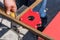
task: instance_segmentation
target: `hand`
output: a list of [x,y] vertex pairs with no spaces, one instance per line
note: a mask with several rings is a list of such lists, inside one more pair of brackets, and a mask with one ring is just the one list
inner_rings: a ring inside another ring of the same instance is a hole
[[16,12],[17,9],[16,5],[15,0],[4,0],[4,4],[6,8],[6,13],[9,14],[10,14],[11,11]]

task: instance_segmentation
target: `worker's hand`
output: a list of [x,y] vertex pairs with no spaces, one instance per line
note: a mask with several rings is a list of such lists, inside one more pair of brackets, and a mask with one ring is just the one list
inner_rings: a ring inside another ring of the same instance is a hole
[[15,1],[16,0],[4,0],[4,4],[6,8],[6,13],[9,14],[10,14],[10,11],[16,12],[17,8]]

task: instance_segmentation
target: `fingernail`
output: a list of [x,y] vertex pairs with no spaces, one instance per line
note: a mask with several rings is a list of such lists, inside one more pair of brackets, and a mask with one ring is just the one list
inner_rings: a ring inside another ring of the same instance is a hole
[[10,11],[8,11],[7,14],[10,15]]

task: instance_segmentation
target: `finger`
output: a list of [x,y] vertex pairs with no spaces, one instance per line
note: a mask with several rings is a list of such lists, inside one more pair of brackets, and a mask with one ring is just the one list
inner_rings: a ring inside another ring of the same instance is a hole
[[16,12],[17,8],[16,6],[12,6],[11,10],[14,12]]
[[10,13],[11,7],[7,7],[6,13],[9,15]]

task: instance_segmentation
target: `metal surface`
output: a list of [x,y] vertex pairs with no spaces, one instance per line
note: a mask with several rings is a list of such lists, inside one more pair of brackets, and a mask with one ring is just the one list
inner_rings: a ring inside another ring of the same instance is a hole
[[46,40],[50,40],[52,39],[47,36],[43,34],[39,31],[33,28],[32,28],[29,26],[25,24],[20,21],[16,20],[18,19],[13,18],[5,13],[1,8],[0,11],[0,15],[2,15],[10,19],[18,24],[23,26],[24,27],[28,29],[37,35],[38,35]]
[[[11,17],[12,16],[6,15],[6,14],[1,8],[0,11],[0,15],[2,15],[8,18],[12,21],[18,24],[23,26],[23,27],[28,29],[37,35],[38,35],[44,39],[46,40],[50,40],[52,39],[47,36],[43,34],[39,31],[33,28],[32,28],[29,26],[20,21],[16,19]],[[25,12],[31,8],[33,9],[35,6],[41,2],[41,0],[36,0],[36,1],[23,12],[18,16],[22,16]],[[18,17],[17,16],[17,18],[18,18]]]

